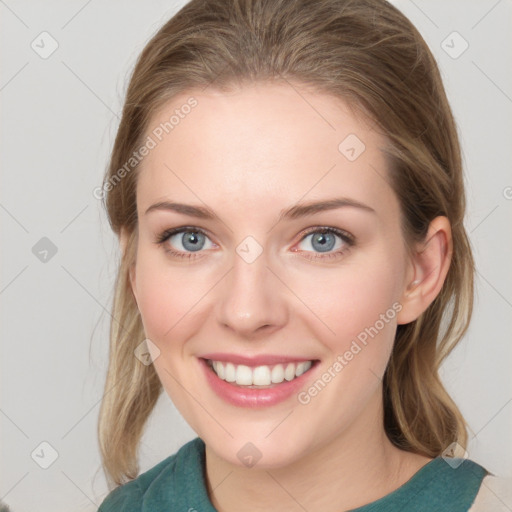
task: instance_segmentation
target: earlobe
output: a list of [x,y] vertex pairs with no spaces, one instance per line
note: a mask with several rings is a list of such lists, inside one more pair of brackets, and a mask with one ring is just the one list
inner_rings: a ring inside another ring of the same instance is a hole
[[397,318],[397,324],[407,324],[417,319],[435,299],[441,290],[450,266],[453,247],[450,223],[446,216],[438,216],[431,222],[424,242],[418,244],[415,250],[412,263],[412,270],[413,280],[405,286],[401,302],[402,308]]

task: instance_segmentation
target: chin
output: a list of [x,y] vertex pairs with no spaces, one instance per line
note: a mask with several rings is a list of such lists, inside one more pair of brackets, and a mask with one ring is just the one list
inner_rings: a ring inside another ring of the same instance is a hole
[[274,469],[288,466],[301,459],[308,450],[306,446],[299,446],[305,443],[304,434],[296,439],[284,433],[280,436],[275,432],[266,438],[260,432],[252,437],[248,432],[243,436],[232,438],[227,435],[220,438],[216,437],[200,436],[211,451],[228,463],[243,468]]

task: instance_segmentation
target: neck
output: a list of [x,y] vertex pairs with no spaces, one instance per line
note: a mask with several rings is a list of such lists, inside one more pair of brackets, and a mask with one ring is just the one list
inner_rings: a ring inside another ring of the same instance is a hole
[[368,407],[350,427],[322,444],[313,448],[292,464],[269,469],[247,468],[231,464],[217,455],[206,446],[206,469],[209,497],[218,512],[254,512],[277,510],[284,512],[301,510],[322,510],[326,512],[337,512],[351,510],[376,500],[395,490],[406,482],[417,471],[431,459],[400,450],[390,442],[384,430],[379,395],[377,406]]

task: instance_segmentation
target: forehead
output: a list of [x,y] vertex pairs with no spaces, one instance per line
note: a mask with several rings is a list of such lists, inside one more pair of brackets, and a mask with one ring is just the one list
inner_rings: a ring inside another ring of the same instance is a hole
[[154,146],[141,162],[137,190],[138,209],[143,210],[158,200],[169,198],[196,203],[200,200],[212,208],[221,205],[237,206],[255,213],[263,208],[340,195],[354,198],[378,206],[386,196],[394,195],[386,180],[386,163],[381,148],[386,141],[368,121],[353,114],[348,105],[339,98],[286,84],[253,84],[227,93],[208,88],[204,91],[192,90],[175,97],[163,106],[152,118],[146,131]]

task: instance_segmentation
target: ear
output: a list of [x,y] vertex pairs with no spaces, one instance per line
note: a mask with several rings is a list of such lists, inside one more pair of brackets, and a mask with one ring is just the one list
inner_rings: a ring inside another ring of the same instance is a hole
[[407,324],[417,319],[435,299],[441,290],[450,266],[453,248],[450,221],[444,216],[438,216],[430,224],[425,240],[416,246],[407,272],[407,284],[400,301],[402,308],[397,316],[397,324]]
[[[121,254],[124,256],[125,255],[129,238],[129,234],[127,232],[126,228],[122,227],[119,237],[120,246],[121,250]],[[129,275],[132,292],[137,302],[136,287],[136,271],[135,264],[131,264],[129,271]]]

